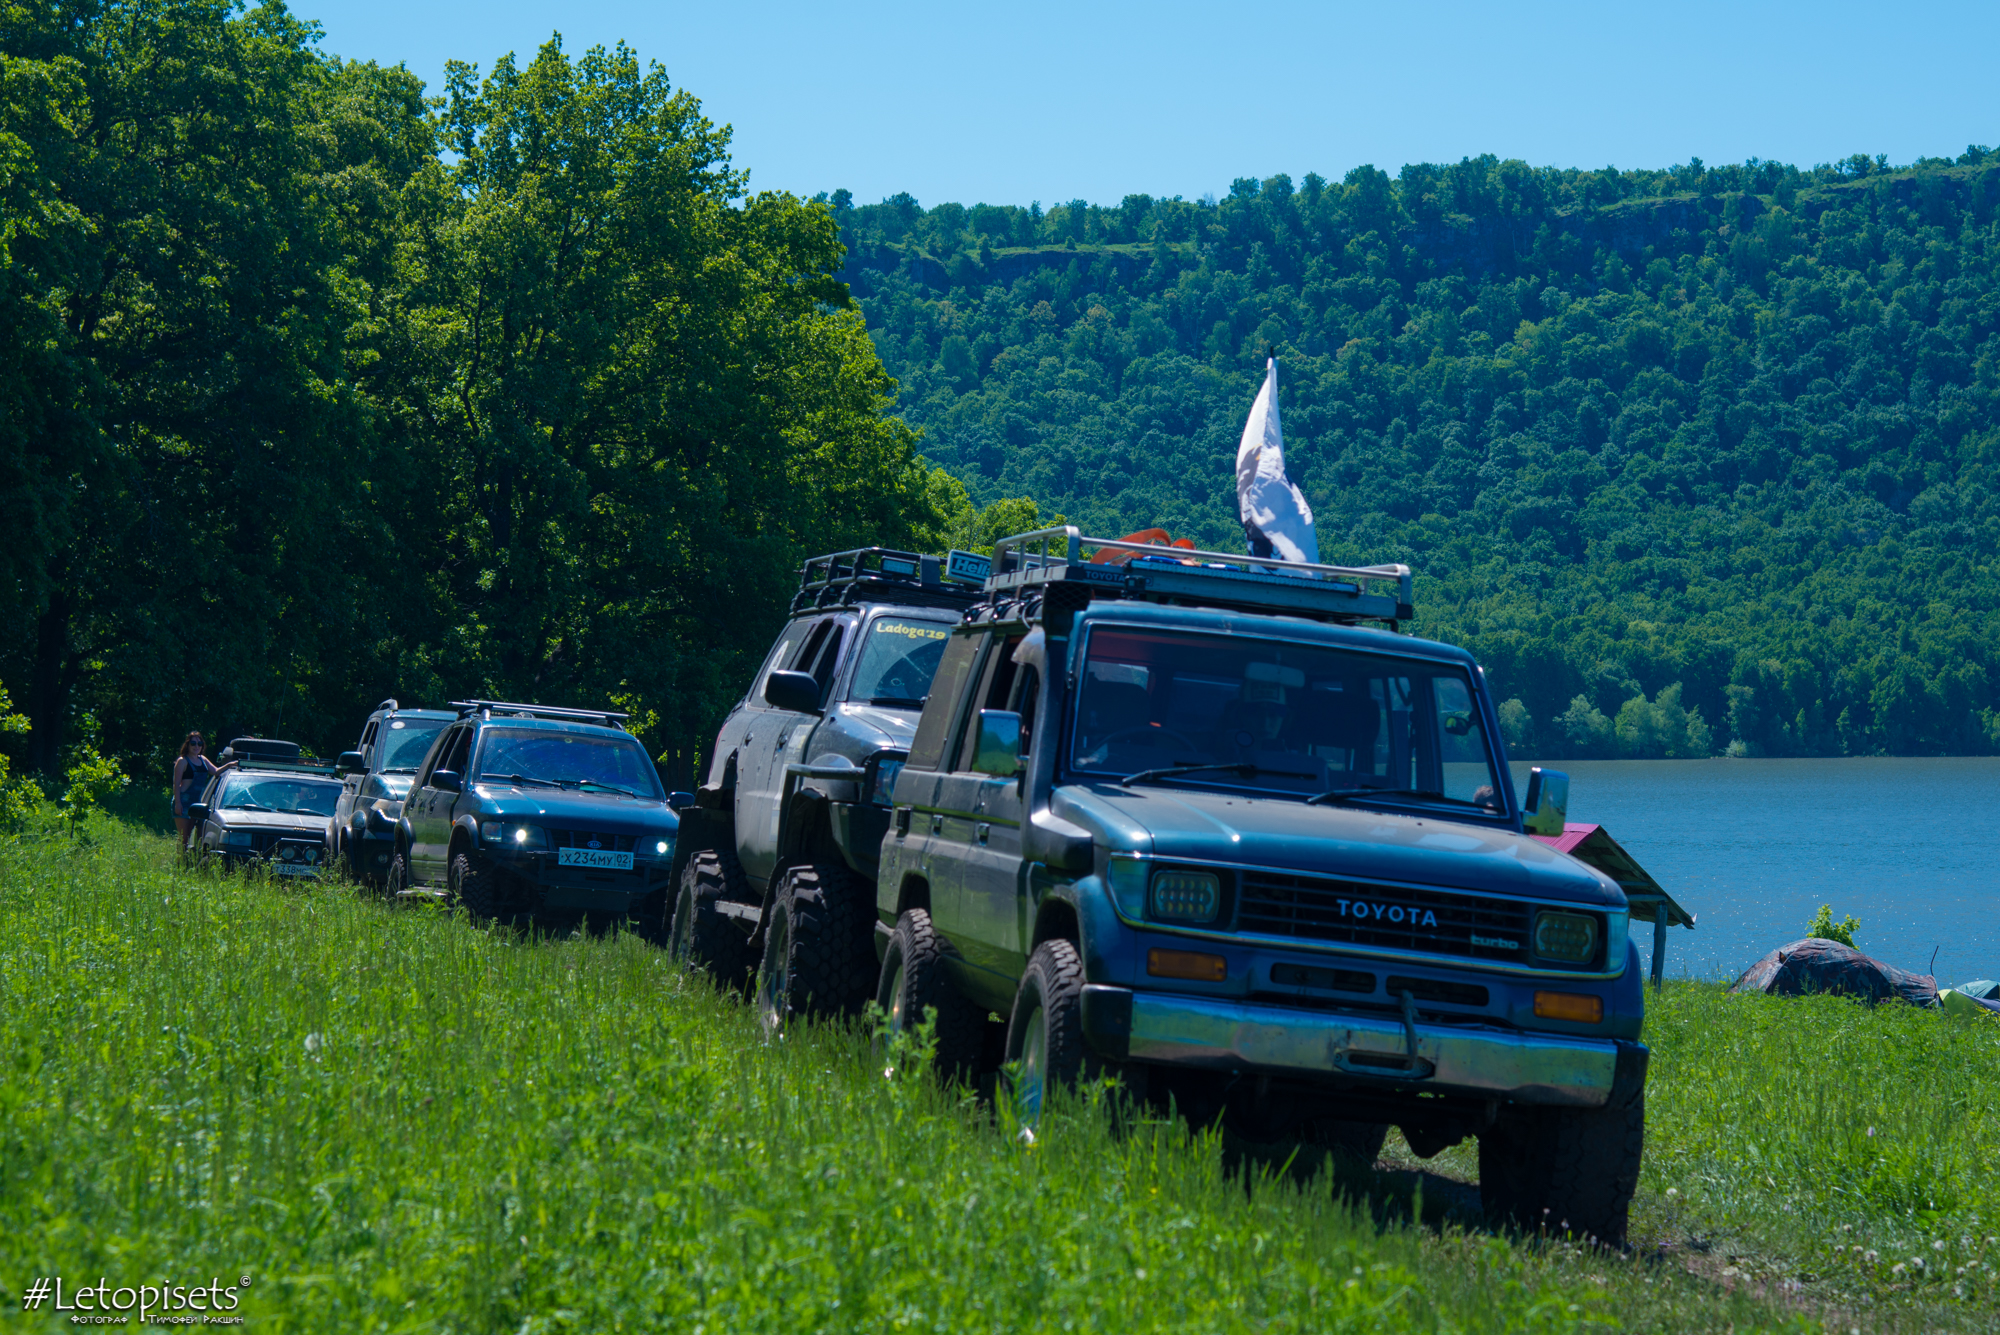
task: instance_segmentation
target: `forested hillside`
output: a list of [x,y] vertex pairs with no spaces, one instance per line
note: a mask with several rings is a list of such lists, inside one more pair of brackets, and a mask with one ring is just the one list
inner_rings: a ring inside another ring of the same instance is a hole
[[1268,348],[1279,356],[1289,466],[1313,503],[1326,560],[1410,562],[1420,573],[1420,632],[1469,644],[1488,666],[1519,749],[1553,755],[1965,753],[2000,747],[2000,153],[1978,149],[1901,168],[1861,156],[1807,171],[1767,162],[1649,172],[1545,170],[1489,157],[1447,166],[1236,182],[1227,198],[1017,207],[830,199],[849,249],[846,272],[926,456],[962,477],[976,499],[1027,495],[1099,533],[1159,524],[1211,544],[1236,547],[1232,454]]

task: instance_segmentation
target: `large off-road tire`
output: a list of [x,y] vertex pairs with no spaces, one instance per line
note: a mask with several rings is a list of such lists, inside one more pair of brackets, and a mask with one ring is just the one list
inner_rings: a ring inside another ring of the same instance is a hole
[[1604,1108],[1588,1109],[1515,1106],[1478,1137],[1482,1204],[1489,1215],[1530,1231],[1587,1238],[1609,1246],[1621,1246],[1626,1238],[1629,1207],[1639,1176],[1644,1140],[1644,1080],[1631,1091],[1619,1090]]
[[764,948],[757,989],[759,1015],[768,1033],[780,1032],[791,1017],[811,1014],[844,1015],[856,1013],[872,993],[878,974],[872,941],[874,917],[873,888],[839,863],[792,867],[780,872],[764,928]]
[[399,848],[393,853],[387,873],[384,879],[383,892],[385,897],[393,901],[410,888],[409,866],[407,853]]
[[453,900],[464,906],[471,920],[477,924],[508,918],[511,910],[505,891],[504,873],[477,857],[469,850],[462,849],[453,855],[449,867],[449,885]]
[[740,990],[746,978],[748,963],[745,938],[737,926],[716,907],[720,902],[741,902],[747,898],[747,884],[733,855],[706,850],[689,858],[671,903],[666,934],[669,956],[686,968],[706,970],[719,988]]
[[1018,986],[1008,1025],[1005,1056],[1012,1069],[1012,1093],[1018,1120],[1027,1128],[1039,1125],[1053,1089],[1073,1086],[1084,1072],[1088,1056],[1083,1039],[1081,1008],[1084,972],[1076,947],[1063,939],[1043,942],[1032,954]]
[[983,1047],[985,1013],[957,993],[946,976],[946,949],[926,910],[916,907],[901,914],[886,948],[876,989],[876,1000],[887,1017],[879,1056],[886,1056],[886,1045],[900,1034],[912,1032],[921,1025],[927,1011],[935,1010],[933,1068],[943,1081],[970,1080],[978,1074]]

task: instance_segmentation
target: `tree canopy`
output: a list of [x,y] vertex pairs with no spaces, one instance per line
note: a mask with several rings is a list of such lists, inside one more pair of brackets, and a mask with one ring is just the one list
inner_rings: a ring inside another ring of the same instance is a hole
[[679,754],[714,722],[767,642],[804,554],[834,546],[931,542],[963,501],[914,454],[915,433],[886,411],[893,390],[837,271],[843,258],[830,209],[783,193],[753,193],[697,100],[623,46],[571,58],[554,39],[525,64],[453,65],[437,106],[408,72],[318,54],[315,30],[272,3],[247,11],[224,0],[83,0],[6,9],[0,28],[7,115],[0,150],[0,233],[8,292],[0,307],[0,504],[15,527],[0,595],[22,634],[0,648],[0,674],[33,722],[26,763],[50,773],[79,741],[157,758],[189,727],[270,731],[337,748],[377,697],[478,695],[627,706],[657,751]]

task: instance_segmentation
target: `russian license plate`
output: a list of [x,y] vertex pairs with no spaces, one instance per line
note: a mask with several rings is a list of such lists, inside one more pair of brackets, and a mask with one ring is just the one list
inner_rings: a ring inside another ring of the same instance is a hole
[[571,848],[560,848],[558,852],[558,863],[562,866],[578,866],[602,870],[632,870],[635,856],[630,852]]
[[268,864],[269,870],[274,874],[283,876],[290,875],[312,875],[316,873],[318,867],[308,864],[273,861]]

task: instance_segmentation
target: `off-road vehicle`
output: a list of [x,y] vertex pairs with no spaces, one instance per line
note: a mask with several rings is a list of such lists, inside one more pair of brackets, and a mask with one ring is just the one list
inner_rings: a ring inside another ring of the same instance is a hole
[[438,733],[458,716],[454,711],[403,709],[394,698],[383,700],[366,720],[356,746],[336,760],[336,775],[342,779],[342,791],[328,829],[328,846],[355,881],[378,886],[386,876],[395,845],[395,833],[403,802],[417,771]]
[[872,943],[876,861],[888,823],[888,795],[951,630],[980,595],[987,559],[964,552],[935,556],[870,547],[806,561],[787,621],[746,694],[720,728],[704,785],[683,814],[683,861],[669,923],[671,949],[731,985],[741,985],[760,959],[758,994],[767,1024],[808,1008],[838,1013],[856,1009],[872,995],[877,965]]
[[1561,831],[1567,778],[1535,770],[1526,804],[1518,801],[1481,669],[1466,651],[1397,632],[1412,613],[1409,568],[1309,566],[1092,539],[1062,527],[998,543],[984,601],[952,632],[894,792],[893,821],[879,860],[880,1002],[901,1025],[936,1007],[939,1067],[971,1074],[991,1047],[982,1031],[989,1013],[1006,1018],[1004,1051],[1023,1118],[1037,1119],[1047,1090],[1091,1068],[1117,1073],[1130,1091],[1262,1141],[1305,1137],[1373,1159],[1390,1124],[1424,1157],[1476,1136],[1487,1208],[1528,1225],[1621,1240],[1642,1150],[1647,1049],[1639,1043],[1643,990],[1623,892],[1607,877],[1529,836]]
[[679,824],[646,751],[621,727],[625,714],[484,700],[452,702],[459,717],[439,733],[417,773],[401,811],[387,879],[390,894],[431,893],[453,899],[478,918],[512,920],[548,915],[623,918],[664,900]]
[[196,856],[230,870],[259,867],[276,876],[315,878],[327,867],[326,824],[341,793],[331,765],[303,757],[298,743],[273,739],[243,737],[232,740],[221,753],[222,766],[188,814],[197,825]]

